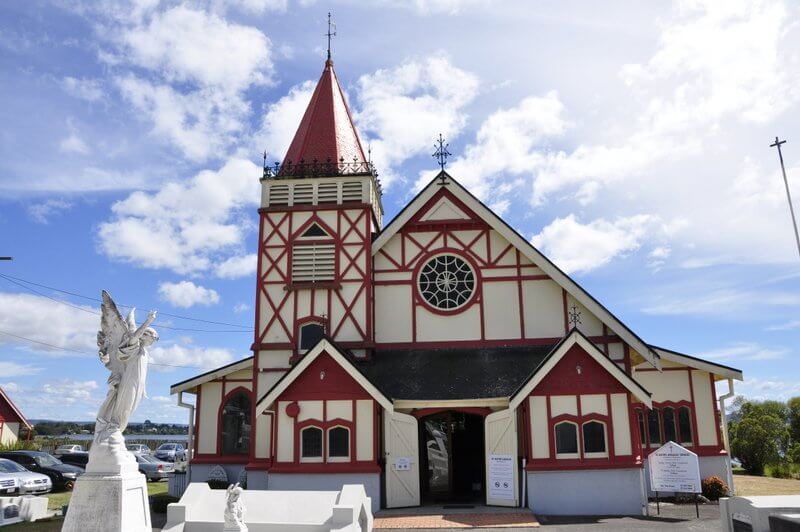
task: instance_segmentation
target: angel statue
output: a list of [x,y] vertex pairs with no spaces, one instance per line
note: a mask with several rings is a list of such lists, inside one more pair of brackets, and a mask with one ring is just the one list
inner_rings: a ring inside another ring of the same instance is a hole
[[120,473],[124,469],[131,472],[139,471],[134,457],[126,450],[123,434],[131,415],[145,395],[145,385],[148,361],[147,347],[158,341],[158,334],[150,326],[156,318],[156,311],[151,311],[143,324],[137,328],[135,321],[135,309],[131,309],[124,321],[108,292],[102,291],[101,328],[97,335],[100,361],[111,371],[108,380],[108,393],[96,417],[95,434],[87,466],[87,472]]
[[243,489],[238,482],[234,485],[230,484],[226,491],[226,507],[224,513],[224,523],[223,532],[247,532],[249,527],[244,523],[245,515],[245,509],[242,498]]

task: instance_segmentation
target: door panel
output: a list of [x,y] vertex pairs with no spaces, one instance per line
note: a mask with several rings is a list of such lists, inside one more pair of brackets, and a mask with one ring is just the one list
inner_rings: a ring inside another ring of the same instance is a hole
[[386,412],[384,418],[386,500],[387,508],[407,507],[420,505],[419,448],[419,437],[417,420],[412,416],[404,414]]
[[518,469],[516,416],[514,411],[507,409],[489,414],[486,418],[485,423],[486,475],[486,497],[487,505],[507,506],[514,507],[519,505],[518,481],[519,473]]

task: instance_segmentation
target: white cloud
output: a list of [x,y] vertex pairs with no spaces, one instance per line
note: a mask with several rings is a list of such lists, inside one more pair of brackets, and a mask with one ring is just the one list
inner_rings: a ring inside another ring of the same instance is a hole
[[266,150],[269,157],[281,161],[286,153],[304,113],[309,103],[316,85],[315,81],[307,81],[291,88],[288,94],[282,97],[277,101],[266,106],[260,130],[254,137],[253,144],[258,151]]
[[230,350],[223,348],[205,348],[177,344],[169,346],[156,346],[149,350],[152,363],[164,365],[160,366],[153,366],[153,370],[168,372],[173,370],[172,366],[189,366],[202,369],[212,369],[227,364],[233,360],[233,356]]
[[785,357],[789,350],[785,348],[780,348],[766,347],[754,342],[738,342],[725,347],[715,349],[699,353],[699,357],[715,360],[748,360],[755,361],[780,359]]
[[165,184],[155,193],[135,192],[112,206],[114,219],[100,224],[98,233],[100,250],[111,258],[133,263],[146,268],[166,268],[180,274],[191,274],[208,270],[215,263],[222,263],[231,257],[240,257],[244,241],[243,226],[237,219],[243,209],[257,206],[259,199],[259,168],[252,162],[240,159],[231,159],[217,171],[203,170],[184,183],[173,182]]
[[13,394],[19,392],[21,388],[17,383],[13,382],[7,382],[0,385],[0,386],[6,393],[10,393]]
[[247,311],[251,309],[251,305],[241,302],[235,305],[233,309],[234,313],[242,313]]
[[27,209],[29,216],[38,223],[43,224],[47,224],[50,217],[72,208],[72,203],[62,199],[49,199],[40,203],[32,203]]
[[456,15],[463,9],[477,6],[482,8],[491,6],[493,0],[386,0],[386,3],[399,7],[410,8],[414,10],[420,15],[443,14]]
[[616,257],[637,250],[654,222],[653,217],[646,215],[638,215],[626,218],[620,218],[612,222],[600,218],[587,224],[580,223],[573,214],[564,218],[557,218],[531,239],[532,243],[566,272],[587,272],[606,264]]
[[[0,331],[10,334],[67,349],[96,351],[96,335],[99,323],[98,315],[66,306],[40,296],[17,293],[0,293]],[[70,353],[54,348],[29,342],[0,333],[0,344],[13,344],[30,350],[69,357]],[[81,305],[80,308],[97,313],[96,308]]]
[[79,137],[77,131],[71,131],[69,135],[60,141],[59,146],[59,151],[63,153],[74,153],[84,155],[88,154],[90,150],[88,146],[83,139]]
[[[0,374],[2,374],[4,378],[9,378],[33,375],[42,371],[42,368],[28,364],[21,364],[13,362],[0,361]],[[11,392],[15,392],[17,386],[14,382],[5,384],[1,387],[6,391]]]
[[221,278],[230,279],[234,279],[244,277],[255,274],[257,265],[257,254],[246,254],[248,255],[234,256],[229,258],[220,263],[216,268],[216,275]]
[[197,285],[190,281],[182,281],[177,283],[164,282],[160,284],[158,289],[160,297],[175,306],[181,308],[188,308],[196,305],[209,306],[219,302],[219,294],[214,290]]
[[[689,315],[705,315],[717,318],[744,318],[752,321],[754,316],[770,318],[776,308],[795,307],[800,306],[800,294],[768,290],[739,289],[734,287],[716,287],[711,282],[703,281],[699,285],[682,283],[678,286],[663,286],[660,294],[652,294],[647,297],[649,304],[642,309],[645,314],[682,316]],[[782,315],[786,310],[780,310]]]
[[432,151],[433,141],[440,132],[449,139],[456,138],[465,127],[468,119],[463,109],[478,95],[479,79],[473,74],[454,66],[441,52],[428,58],[408,61],[393,69],[382,69],[359,78],[357,85],[357,93],[360,109],[355,118],[362,134],[370,138],[374,161],[382,173],[382,180],[386,186],[395,178],[393,167],[413,156]]
[[798,384],[797,379],[786,379],[782,377],[751,377],[745,374],[743,383],[736,383],[736,389],[737,395],[742,395],[751,400],[762,400],[773,399],[785,401],[800,394],[800,384]]
[[85,100],[89,102],[95,102],[105,99],[105,93],[103,89],[103,84],[99,79],[83,78],[76,78],[68,76],[62,79],[61,84],[63,89],[69,94],[74,97]]
[[62,380],[47,382],[42,385],[40,391],[41,401],[50,404],[62,404],[70,406],[77,403],[84,404],[93,404],[95,400],[92,393],[100,387],[95,380],[82,381],[78,381],[70,379],[62,379]]
[[[216,2],[226,8],[236,8],[258,14],[268,11],[286,11],[288,4],[288,0],[219,0]],[[304,4],[309,2],[300,2]]]

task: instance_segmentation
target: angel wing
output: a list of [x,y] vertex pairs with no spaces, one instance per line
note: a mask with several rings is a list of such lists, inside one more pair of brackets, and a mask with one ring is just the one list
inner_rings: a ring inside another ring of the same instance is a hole
[[119,363],[116,354],[125,334],[129,331],[126,323],[123,319],[110,295],[104,290],[102,293],[101,316],[101,330],[98,334],[98,341],[100,352],[106,366],[114,373]]

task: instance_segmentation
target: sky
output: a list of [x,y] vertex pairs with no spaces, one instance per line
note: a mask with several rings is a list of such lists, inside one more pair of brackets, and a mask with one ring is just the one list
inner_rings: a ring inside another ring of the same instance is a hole
[[439,0],[316,1],[312,0],[108,0],[8,0],[0,4],[0,254],[15,260],[0,263],[0,384],[30,418],[92,420],[104,394],[107,372],[96,358],[97,299],[104,288],[121,304],[137,306],[139,321],[156,308],[161,339],[153,349],[146,398],[133,421],[187,422],[187,411],[176,406],[169,385],[251,354],[261,153],[278,162],[283,156],[324,65],[328,10],[336,21],[333,60],[362,138],[369,144],[384,186],[385,219],[390,220],[436,172],[433,141],[441,132],[449,143],[449,171],[649,343],[743,369],[746,380],[735,388],[747,397],[784,399],[800,393],[800,265],[776,151],[769,147],[776,135],[789,140],[783,147],[790,185],[800,199],[800,6],[791,1],[689,0],[642,2]]

